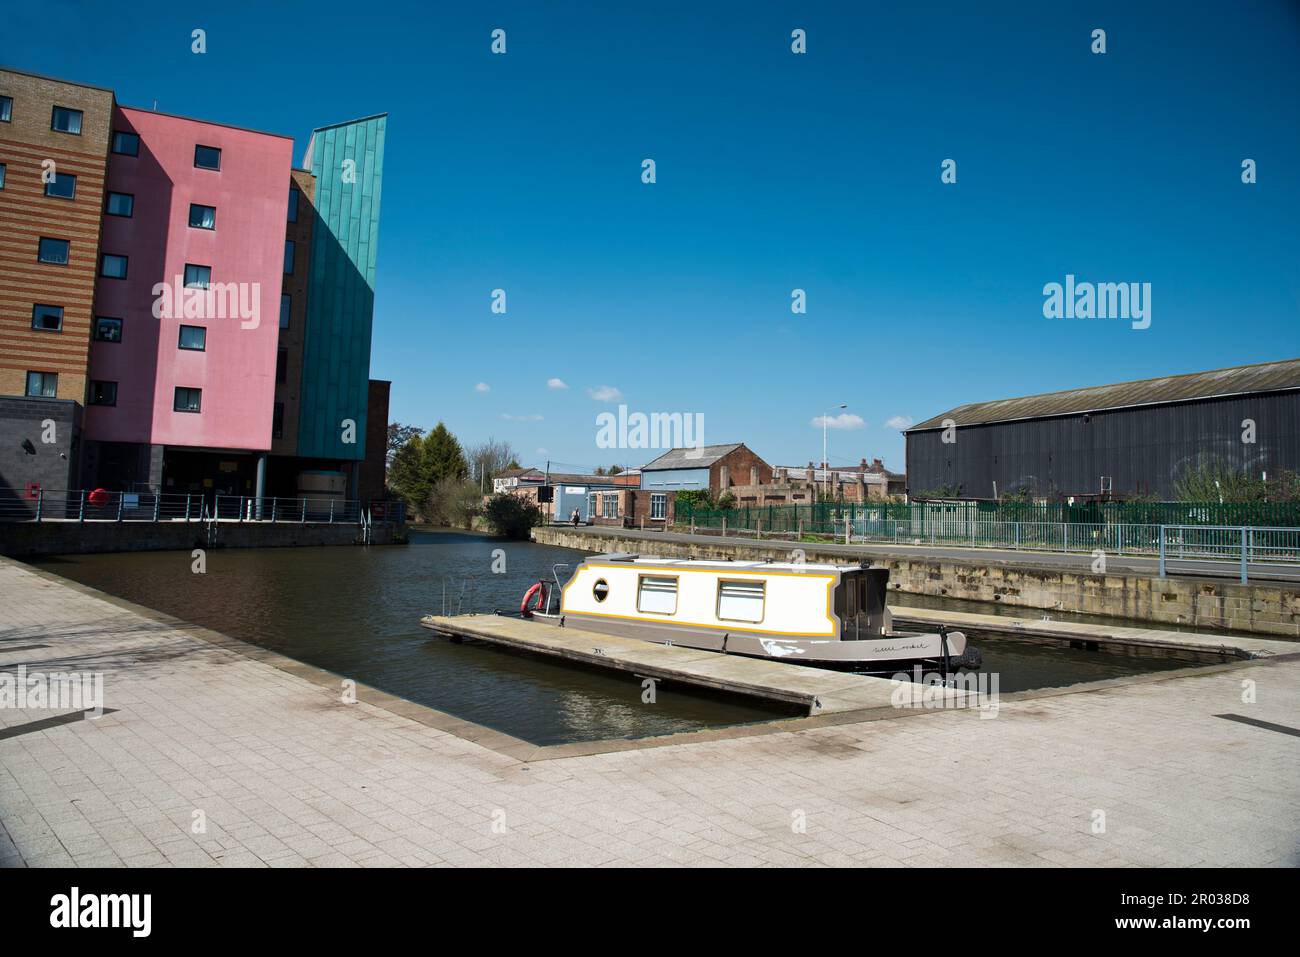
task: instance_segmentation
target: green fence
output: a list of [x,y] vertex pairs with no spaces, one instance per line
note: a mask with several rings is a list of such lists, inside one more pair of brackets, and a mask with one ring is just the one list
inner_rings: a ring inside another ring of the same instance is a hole
[[1068,536],[1073,525],[1097,539],[1105,529],[1121,527],[1197,526],[1300,527],[1300,503],[1093,503],[1087,504],[966,502],[902,504],[878,503],[820,503],[799,505],[738,507],[730,509],[694,509],[682,502],[677,503],[675,525],[720,529],[725,519],[727,530],[843,536],[847,525],[857,536],[918,538],[938,540],[969,539],[980,544],[1003,544],[1013,525],[1020,525],[1020,535],[1048,535],[1048,526],[1058,527],[1049,536]]

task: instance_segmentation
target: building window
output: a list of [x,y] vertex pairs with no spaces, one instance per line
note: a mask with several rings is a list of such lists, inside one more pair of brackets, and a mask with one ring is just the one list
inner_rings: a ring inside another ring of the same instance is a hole
[[180,325],[178,347],[183,350],[206,351],[206,327]]
[[765,584],[761,581],[719,581],[717,615],[719,619],[750,622],[759,622],[763,620],[764,610],[764,594]]
[[667,497],[666,493],[651,493],[651,505],[650,518],[653,520],[666,520],[667,514]]
[[121,155],[138,156],[140,140],[139,135],[135,133],[122,131],[114,131],[111,148],[113,153]]
[[90,404],[100,406],[115,406],[117,397],[117,383],[106,381],[92,381],[91,388]]
[[294,265],[295,243],[292,241],[286,241],[284,255],[284,274],[288,275],[292,275],[294,270]]
[[3,189],[5,185],[6,169],[7,169],[6,164],[0,162],[0,189]]
[[285,348],[279,348],[277,352],[276,375],[275,381],[278,383],[283,383],[287,382],[287,368],[288,350]]
[[126,279],[128,268],[128,257],[118,255],[104,254],[101,259],[100,275],[107,278]]
[[26,395],[30,397],[40,397],[55,398],[57,391],[57,374],[48,372],[27,372]]
[[174,411],[182,412],[197,413],[201,412],[201,389],[182,387],[176,387],[174,397]]
[[184,274],[184,287],[191,288],[208,289],[211,281],[211,267],[202,265],[186,264]]
[[300,196],[300,191],[295,187],[291,187],[289,191],[288,210],[287,221],[295,224],[298,220],[298,207]]
[[96,317],[95,336],[96,341],[111,342],[120,342],[122,333],[122,320],[118,318],[102,317]]
[[67,199],[71,200],[75,198],[77,177],[73,174],[61,174],[56,172],[53,178],[45,183],[44,194],[48,197]]
[[132,194],[109,192],[106,207],[106,213],[113,216],[132,217],[133,213],[134,198]]
[[58,106],[53,106],[51,129],[55,131],[79,135],[82,128],[82,111]]
[[279,328],[284,329],[288,329],[290,325],[291,301],[291,294],[282,294],[280,306]]
[[199,168],[219,171],[221,167],[221,150],[210,146],[196,145],[195,152],[194,167]]
[[61,306],[41,304],[37,304],[33,306],[32,329],[42,331],[60,332],[62,328],[64,310]]
[[601,495],[603,512],[603,517],[609,519],[613,519],[618,517],[618,504],[616,494],[609,493]]
[[38,248],[38,261],[44,263],[66,265],[69,260],[69,240],[42,237],[39,241]]
[[639,582],[637,611],[671,615],[676,613],[678,582],[675,577],[641,576]]
[[10,122],[12,115],[12,98],[7,96],[0,96],[0,121],[5,122]]
[[596,581],[593,586],[593,596],[597,602],[603,602],[608,597],[609,591],[609,586],[606,580],[602,578]]
[[281,402],[275,402],[273,406],[273,439],[283,439],[284,404]]
[[215,229],[215,207],[191,203],[189,213],[189,227],[210,230]]

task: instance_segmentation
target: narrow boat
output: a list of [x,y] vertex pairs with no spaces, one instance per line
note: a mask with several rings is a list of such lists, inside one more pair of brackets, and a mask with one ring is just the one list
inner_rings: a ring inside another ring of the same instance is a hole
[[590,557],[580,564],[566,583],[560,585],[558,570],[553,581],[540,580],[527,591],[519,609],[523,617],[572,623],[575,627],[695,649],[859,671],[892,673],[916,666],[945,672],[979,667],[980,656],[961,632],[915,633],[894,631],[886,602],[889,568],[851,565],[675,559],[618,553]]

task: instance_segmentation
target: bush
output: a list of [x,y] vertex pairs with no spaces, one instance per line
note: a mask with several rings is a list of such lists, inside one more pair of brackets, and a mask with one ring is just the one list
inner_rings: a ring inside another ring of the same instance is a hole
[[533,527],[541,524],[543,517],[541,509],[534,503],[509,493],[500,493],[489,498],[483,509],[483,516],[488,525],[496,534],[513,539],[527,539]]

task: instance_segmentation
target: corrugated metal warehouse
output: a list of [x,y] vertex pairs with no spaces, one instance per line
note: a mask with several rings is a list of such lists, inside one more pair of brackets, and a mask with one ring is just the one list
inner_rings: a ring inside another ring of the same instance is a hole
[[[1282,361],[964,405],[919,423],[905,432],[909,495],[991,499],[1024,490],[1037,499],[1149,496],[1170,501],[1179,478],[1187,469],[1216,464],[1255,476],[1284,469],[1300,471],[1300,358]],[[1245,419],[1255,423],[1254,442],[1243,441]]]

